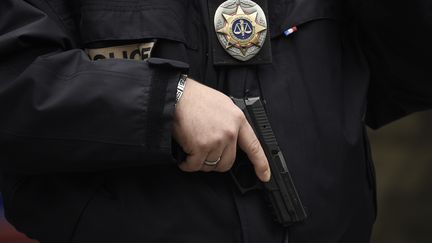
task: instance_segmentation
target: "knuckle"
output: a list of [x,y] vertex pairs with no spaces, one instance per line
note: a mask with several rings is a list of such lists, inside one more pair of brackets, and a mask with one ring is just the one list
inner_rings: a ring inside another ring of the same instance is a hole
[[192,171],[199,171],[201,168],[201,164],[199,163],[194,163],[191,167]]
[[230,169],[230,167],[221,167],[223,168],[219,168],[219,172],[220,172],[224,173],[229,171]]
[[185,165],[180,166],[180,168],[182,171],[189,172],[193,172],[194,171],[190,166],[189,164],[185,164]]
[[223,172],[228,172],[232,167],[235,161],[235,158],[232,158],[228,159],[222,163],[218,166],[218,171]]
[[231,168],[233,166],[236,161],[236,157],[235,157],[231,159],[230,162]]
[[188,169],[184,166],[179,166],[180,170],[186,172],[188,172]]
[[188,170],[189,171],[197,171],[201,169],[202,164],[199,160],[198,162],[196,159],[189,158],[191,159],[189,159],[185,162],[184,163],[184,168]]
[[222,164],[218,166],[217,169],[218,172],[227,172],[231,169],[232,165],[233,164]]
[[208,151],[210,150],[212,146],[211,147],[211,142],[208,140],[200,140],[199,142],[198,140],[196,147],[197,145],[198,150],[203,151]]
[[261,151],[261,146],[258,140],[259,139],[253,139],[250,143],[248,148],[249,148],[250,153],[253,153],[251,154],[256,155],[260,153]]
[[225,143],[226,138],[223,134],[222,132],[222,134],[214,138],[213,142],[214,146],[212,147],[219,147],[223,144]]
[[225,143],[226,138],[224,134],[225,133],[215,133],[213,136],[209,137],[208,137],[204,140],[199,141],[197,144],[197,148],[201,151],[207,152],[211,152],[214,149],[219,147],[220,146]]
[[247,119],[245,118],[244,114],[240,108],[236,107],[235,107],[234,111],[233,111],[235,119],[238,121],[242,122]]
[[233,166],[236,161],[236,151],[234,150],[232,155],[228,158],[228,163],[230,166],[231,167]]
[[205,166],[200,170],[204,172],[209,172],[213,171],[213,168],[206,166]]
[[225,137],[229,140],[235,140],[235,139],[237,135],[237,131],[234,129],[227,129],[225,132]]

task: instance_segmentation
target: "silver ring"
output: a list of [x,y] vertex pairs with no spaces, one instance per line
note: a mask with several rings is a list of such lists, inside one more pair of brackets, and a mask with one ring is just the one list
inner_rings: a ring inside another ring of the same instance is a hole
[[212,161],[204,160],[204,164],[210,166],[215,166],[220,162],[221,158],[220,156],[216,161]]

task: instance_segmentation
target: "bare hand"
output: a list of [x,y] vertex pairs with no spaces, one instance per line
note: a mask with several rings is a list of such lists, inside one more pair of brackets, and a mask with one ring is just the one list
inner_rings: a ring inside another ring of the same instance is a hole
[[[233,103],[229,97],[218,91],[210,88],[188,78],[186,85],[185,92],[176,107],[173,130],[174,137],[179,144],[188,155],[185,162],[179,165],[180,169],[187,172],[204,171],[208,172],[210,171],[227,172],[232,166],[236,157],[236,150],[237,142],[240,147],[248,156],[254,167],[256,173],[259,179],[264,182],[269,181],[271,175],[267,159],[261,146],[252,128],[244,116],[243,112]],[[211,166],[204,164],[204,160],[211,161],[216,161],[220,159],[216,166]]]

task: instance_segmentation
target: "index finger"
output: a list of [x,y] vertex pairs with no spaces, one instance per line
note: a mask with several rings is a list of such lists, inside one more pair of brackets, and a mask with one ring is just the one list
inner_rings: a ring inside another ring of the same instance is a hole
[[252,128],[248,122],[246,121],[240,128],[238,139],[238,143],[240,148],[246,153],[249,159],[252,163],[254,167],[256,174],[261,181],[266,182],[270,181],[271,174],[267,158],[261,145]]

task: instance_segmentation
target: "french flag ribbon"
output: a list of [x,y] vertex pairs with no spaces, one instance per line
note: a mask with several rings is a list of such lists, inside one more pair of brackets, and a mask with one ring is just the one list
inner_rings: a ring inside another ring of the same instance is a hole
[[298,31],[298,30],[297,26],[294,26],[290,28],[283,32],[285,36],[288,36]]

